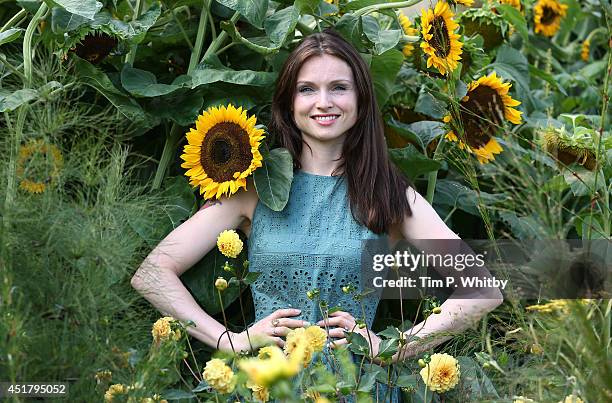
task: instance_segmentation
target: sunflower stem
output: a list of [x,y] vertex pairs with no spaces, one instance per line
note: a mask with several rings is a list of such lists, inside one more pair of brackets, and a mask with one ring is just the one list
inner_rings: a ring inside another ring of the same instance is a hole
[[[2,226],[0,226],[0,265],[6,272],[10,272],[11,266],[9,247],[9,243],[6,238],[11,227],[10,214],[15,196],[17,159],[27,112],[29,105],[25,104],[19,107],[17,111],[17,119],[14,130],[14,135],[11,140],[10,154],[7,172],[7,182],[4,202],[1,213]],[[29,23],[24,36],[23,46],[24,68],[24,78],[23,85],[24,89],[30,88],[32,83],[32,40],[34,32],[40,19],[44,16],[48,9],[46,4],[42,3]],[[8,113],[4,113],[7,123],[8,128]]]
[[210,0],[205,0],[203,3],[201,12],[199,22],[195,45],[191,54],[190,60],[188,68],[188,74],[190,74],[195,68],[199,60],[202,49],[203,44],[206,34],[208,20],[208,16],[210,4]]
[[[133,66],[133,65],[135,58],[138,45],[134,44],[135,45],[132,45],[128,54],[126,57],[126,63],[130,65],[128,66]],[[141,0],[137,0],[136,6],[133,15],[132,21],[136,21],[140,16],[144,5],[144,1]]]
[[165,177],[168,166],[175,153],[176,148],[178,144],[180,138],[182,134],[179,125],[173,122],[170,132],[166,138],[166,139],[160,160],[154,179],[152,186],[152,190],[156,190],[160,188],[163,181]]
[[[602,150],[601,150],[606,117],[608,108],[609,100],[608,90],[609,86],[610,78],[612,74],[612,51],[608,51],[608,56],[606,74],[602,91],[602,109],[600,126],[598,132],[596,159],[599,160],[602,156]],[[594,177],[594,193],[593,198],[595,199],[599,198],[598,178],[600,169],[597,165]],[[609,211],[610,207],[608,202],[603,210],[602,208],[602,213],[604,216],[608,216],[608,220],[606,222],[606,237],[610,236],[609,226]],[[590,208],[589,223],[587,230],[587,240],[591,239],[593,216],[593,208]],[[606,12],[606,20],[609,25],[609,17]],[[610,39],[610,43],[612,46],[612,39]],[[604,178],[604,188],[606,187]]]
[[177,24],[187,44],[191,51],[193,51],[194,46],[191,42],[182,24],[178,18],[177,17],[174,9],[171,10],[171,11],[173,19]]
[[407,1],[388,3],[378,4],[364,7],[355,11],[354,16],[359,17],[368,14],[372,12],[376,12],[381,10],[395,8],[400,8],[409,7],[421,2],[423,0],[411,0]]
[[15,25],[19,21],[27,14],[27,12],[24,8],[17,13],[3,25],[0,29],[0,33],[1,33],[7,30]]

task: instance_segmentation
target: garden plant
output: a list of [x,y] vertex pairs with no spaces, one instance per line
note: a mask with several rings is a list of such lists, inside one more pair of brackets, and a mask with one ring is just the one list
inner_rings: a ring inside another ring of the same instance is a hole
[[[399,387],[406,402],[612,402],[612,303],[605,291],[588,299],[505,299],[504,303],[461,334],[417,356],[398,360],[401,348],[419,335],[403,333],[415,323],[441,313],[441,301],[428,295],[419,300],[381,301],[372,330],[383,339],[376,357],[371,356],[368,338],[349,330],[347,347],[330,349],[325,327],[311,326],[289,333],[284,349],[264,344],[248,352],[215,350],[188,336],[191,323],[160,314],[131,287],[130,278],[154,246],[208,201],[230,196],[253,185],[262,204],[277,212],[286,206],[293,177],[292,158],[268,129],[275,82],[285,59],[305,35],[332,28],[353,45],[369,65],[391,159],[460,238],[498,240],[575,240],[608,242],[608,257],[612,252],[612,116],[609,108],[612,67],[612,5],[609,0],[461,0],[417,1],[353,0],[0,0],[0,382],[55,382],[68,384],[67,401],[85,402],[242,401],[371,401],[374,388]],[[250,287],[259,275],[249,270],[245,235],[232,230],[218,234],[218,246],[180,278],[200,305],[230,331],[243,331],[254,318]],[[338,310],[314,288],[306,296],[324,318]],[[363,305],[368,291],[343,283],[340,291]],[[406,11],[419,4],[423,10],[413,15]],[[17,393],[9,397],[13,402],[27,399]]]

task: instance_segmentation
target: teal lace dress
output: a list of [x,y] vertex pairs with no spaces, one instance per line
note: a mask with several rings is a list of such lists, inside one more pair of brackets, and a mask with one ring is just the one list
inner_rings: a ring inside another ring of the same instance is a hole
[[[360,268],[362,240],[381,237],[355,221],[352,215],[348,201],[346,184],[342,177],[320,176],[295,170],[288,203],[282,211],[276,212],[259,202],[255,210],[248,242],[248,255],[250,263],[250,271],[262,273],[252,287],[256,322],[278,309],[285,308],[296,308],[301,310],[301,316],[295,317],[314,324],[323,318],[317,303],[307,298],[307,291],[318,288],[320,292],[320,299],[327,302],[330,307],[339,306],[357,318],[363,317],[360,304],[342,292],[341,287],[350,283],[360,288],[361,277]],[[378,299],[373,297],[364,301],[367,326],[371,326],[377,309]],[[384,385],[378,385],[379,401],[399,401],[399,390],[395,387],[389,395]]]

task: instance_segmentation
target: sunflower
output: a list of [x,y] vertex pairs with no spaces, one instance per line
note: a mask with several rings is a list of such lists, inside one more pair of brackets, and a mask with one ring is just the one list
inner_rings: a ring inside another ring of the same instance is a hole
[[[518,125],[521,121],[521,112],[513,108],[521,103],[513,99],[508,94],[511,83],[504,83],[494,72],[489,75],[472,82],[468,85],[467,93],[459,103],[461,123],[464,131],[464,137],[460,139],[452,130],[447,133],[446,138],[452,141],[458,141],[460,148],[476,155],[480,163],[486,163],[494,160],[494,155],[501,153],[502,149],[496,139],[492,136],[503,123],[504,119]],[[447,124],[454,120],[450,114],[443,119]]]
[[597,167],[596,149],[594,140],[592,135],[584,132],[577,134],[569,133],[563,128],[548,127],[539,131],[542,146],[546,152],[551,154],[560,164],[567,165],[574,163],[584,166],[587,170],[594,171]]
[[[492,4],[496,2],[500,4],[506,4],[511,6],[519,11],[522,11],[522,7],[521,2],[520,0],[488,0],[488,4],[491,6]],[[492,10],[495,10],[494,6]]]
[[590,40],[588,39],[584,41],[581,47],[581,59],[586,62],[588,62],[589,58],[590,50]]
[[74,51],[79,57],[87,60],[93,64],[98,64],[118,45],[118,39],[104,32],[90,32],[75,46]]
[[559,30],[561,19],[566,15],[567,5],[562,4],[556,0],[539,0],[535,6],[534,11],[535,33],[541,33],[546,36],[552,36]]
[[20,188],[31,193],[43,193],[46,189],[47,185],[55,181],[63,165],[63,159],[60,150],[55,146],[40,139],[38,140],[33,140],[20,148],[19,153],[16,172],[20,180]]
[[[418,30],[414,27],[413,27],[412,23],[409,18],[400,11],[398,18],[404,34],[410,36],[414,36],[418,35]],[[402,51],[405,57],[409,57],[413,53],[414,49],[414,43],[408,42],[403,46]]]
[[420,46],[429,57],[427,61],[427,67],[435,66],[441,74],[451,73],[457,66],[462,52],[462,43],[458,41],[459,35],[454,32],[459,26],[453,19],[454,14],[451,11],[448,4],[444,2],[438,2],[434,9],[423,10],[421,21],[423,41]]
[[466,6],[472,6],[474,0],[446,0],[448,3],[456,7],[457,4],[460,4]]
[[194,187],[198,186],[205,199],[218,198],[225,194],[229,196],[237,192],[240,187],[246,189],[246,178],[256,169],[262,166],[262,156],[258,150],[264,131],[256,127],[256,116],[248,118],[246,112],[241,107],[237,109],[231,104],[226,107],[212,107],[199,116],[196,122],[196,128],[187,133],[188,144],[184,146],[184,154],[180,156],[185,162],[180,166],[189,170],[185,173],[189,178],[190,185]]

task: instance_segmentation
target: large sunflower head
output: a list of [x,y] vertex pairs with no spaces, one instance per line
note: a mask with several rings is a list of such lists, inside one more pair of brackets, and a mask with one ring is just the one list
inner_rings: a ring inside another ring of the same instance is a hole
[[90,32],[75,46],[74,50],[77,55],[93,64],[97,64],[110,54],[113,49],[117,46],[118,42],[117,38],[104,32]]
[[463,27],[463,33],[466,37],[478,34],[484,39],[483,48],[486,51],[493,49],[501,45],[508,34],[509,30],[509,25],[504,18],[499,15],[488,5],[484,5],[480,8],[475,8],[465,11],[461,16],[461,24]]
[[592,135],[593,130],[584,130],[578,133],[570,133],[563,128],[548,127],[539,131],[540,141],[545,151],[557,160],[560,165],[565,166],[575,163],[583,166],[589,170],[593,171],[597,168],[596,145]]
[[31,141],[20,148],[17,164],[16,172],[20,182],[20,188],[30,193],[41,193],[45,191],[48,185],[52,184],[57,178],[63,165],[63,159],[60,150],[54,145],[40,139]]
[[[405,35],[410,36],[418,36],[418,29],[414,27],[412,23],[409,18],[400,11],[398,16],[399,22]],[[408,42],[403,46],[402,51],[405,57],[411,56],[414,50],[414,45],[412,42]]]
[[[447,134],[446,138],[452,141],[458,141],[461,148],[475,154],[481,163],[486,163],[494,160],[494,155],[501,153],[502,148],[493,136],[506,120],[518,125],[521,121],[521,112],[513,108],[521,103],[511,98],[508,94],[511,83],[503,83],[495,72],[471,82],[468,86],[466,94],[459,103],[459,115],[464,134],[461,140],[452,130]],[[448,114],[443,120],[452,126],[454,119]]]
[[198,117],[195,129],[191,128],[187,136],[188,144],[184,146],[184,154],[180,156],[185,162],[180,166],[189,170],[185,173],[189,178],[190,185],[200,188],[200,192],[206,199],[234,194],[240,187],[246,189],[246,178],[256,169],[262,165],[262,157],[258,149],[265,131],[256,127],[256,116],[248,118],[246,112],[241,107],[237,108],[231,105],[210,108]]
[[539,0],[535,6],[534,11],[535,33],[540,33],[543,35],[551,37],[559,30],[562,18],[566,15],[567,5],[562,4],[556,0]]
[[428,56],[427,63],[427,67],[434,66],[442,75],[452,72],[458,65],[462,51],[462,43],[458,40],[460,36],[454,32],[458,28],[458,24],[452,19],[454,15],[446,2],[438,2],[433,10],[431,9],[423,10],[421,21],[423,41],[422,40],[421,47]]

